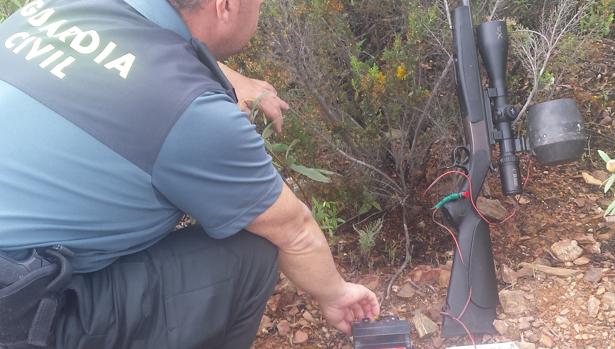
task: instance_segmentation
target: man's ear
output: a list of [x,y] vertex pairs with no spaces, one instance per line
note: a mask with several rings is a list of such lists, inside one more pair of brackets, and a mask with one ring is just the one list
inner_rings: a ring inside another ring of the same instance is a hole
[[218,18],[218,19],[224,22],[228,22],[230,19],[230,12],[231,6],[230,1],[232,0],[215,0],[216,14]]

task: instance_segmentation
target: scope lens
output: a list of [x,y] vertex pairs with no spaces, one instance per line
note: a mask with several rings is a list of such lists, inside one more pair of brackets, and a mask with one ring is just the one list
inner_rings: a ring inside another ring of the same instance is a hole
[[505,195],[514,195],[521,194],[523,189],[521,184],[521,180],[519,168],[519,161],[516,155],[512,154],[506,154],[502,156],[500,162],[500,177],[503,191]]

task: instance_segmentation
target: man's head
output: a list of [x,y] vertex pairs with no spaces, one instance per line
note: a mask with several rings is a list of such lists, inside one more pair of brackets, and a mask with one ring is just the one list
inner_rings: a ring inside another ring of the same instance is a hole
[[238,52],[245,46],[256,31],[260,12],[260,6],[263,0],[168,0],[180,13],[193,36],[206,44],[217,59],[223,59]]

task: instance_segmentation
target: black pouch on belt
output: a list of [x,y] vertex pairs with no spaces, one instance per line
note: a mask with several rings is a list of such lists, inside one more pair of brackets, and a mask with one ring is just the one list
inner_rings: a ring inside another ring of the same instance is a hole
[[25,346],[46,347],[51,336],[51,331],[61,299],[62,292],[72,277],[72,267],[67,258],[72,255],[68,249],[61,247],[54,247],[43,250],[40,254],[37,250],[32,250],[28,258],[18,261],[0,252],[0,347],[13,348],[21,348]]

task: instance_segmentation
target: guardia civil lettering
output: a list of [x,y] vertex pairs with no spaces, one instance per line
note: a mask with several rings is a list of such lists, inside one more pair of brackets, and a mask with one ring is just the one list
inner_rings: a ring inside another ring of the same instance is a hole
[[[81,56],[88,56],[97,64],[112,72],[115,71],[122,79],[127,79],[136,59],[135,55],[131,53],[115,53],[119,51],[117,43],[110,41],[104,43],[98,32],[94,30],[88,30],[72,25],[69,19],[55,18],[56,11],[52,8],[45,8],[45,2],[41,0],[33,0],[21,9],[20,14],[28,19],[28,23],[33,27],[34,31],[26,31],[13,34],[5,42],[5,47],[15,54],[23,54],[26,61],[39,62],[39,66],[58,78],[63,79],[70,70],[70,66]],[[65,52],[49,41],[49,38],[57,40],[65,44],[69,43],[72,52]]]

